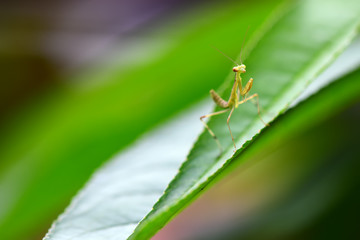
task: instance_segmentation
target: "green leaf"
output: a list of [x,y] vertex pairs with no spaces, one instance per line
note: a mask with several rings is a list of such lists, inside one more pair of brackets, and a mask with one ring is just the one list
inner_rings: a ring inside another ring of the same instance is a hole
[[[134,146],[122,153],[98,172],[83,191],[76,197],[71,205],[55,224],[48,234],[47,239],[69,239],[73,238],[80,239],[126,239],[131,233],[143,216],[151,209],[152,205],[161,194],[167,183],[172,177],[181,161],[187,148],[201,127],[198,119],[199,111],[205,111],[208,103],[200,106],[181,114],[169,123],[141,139]],[[291,130],[303,128],[325,118],[356,98],[360,89],[360,84],[358,80],[360,72],[358,71],[323,90],[319,95],[311,98],[304,108],[294,109],[295,114],[286,122],[282,122],[278,128],[277,136],[286,134]],[[338,76],[359,66],[359,57],[354,60],[351,56],[358,51],[358,40],[353,48],[349,49],[348,54],[342,56],[318,79],[327,83],[334,80],[333,76]],[[146,222],[151,231],[139,230],[138,234],[144,234],[136,239],[147,239],[162,226],[153,222]],[[249,152],[238,156],[232,167],[237,167],[245,162],[249,156]],[[176,212],[169,212],[174,214],[168,218],[159,215],[159,221],[167,221],[174,216]],[[174,189],[169,188],[168,191],[181,190],[180,188]],[[304,121],[308,118],[314,118],[314,121]],[[227,169],[222,175],[226,174],[231,170]],[[186,204],[180,202],[182,209]],[[253,141],[252,146],[256,146],[256,141]],[[334,98],[335,94],[342,97]],[[314,92],[313,86],[310,92]],[[196,169],[203,167],[199,165]],[[252,152],[257,152],[256,148]]]

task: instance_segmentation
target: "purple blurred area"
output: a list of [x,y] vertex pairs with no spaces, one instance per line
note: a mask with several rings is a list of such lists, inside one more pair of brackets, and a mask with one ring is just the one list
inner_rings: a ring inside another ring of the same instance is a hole
[[150,1],[138,0],[128,0],[116,1],[112,0],[68,1],[33,1],[29,2],[21,1],[3,4],[0,10],[2,35],[1,52],[14,53],[22,52],[46,57],[62,69],[67,68],[77,68],[95,60],[97,56],[124,39],[135,37],[169,15],[179,12],[194,1],[164,0],[154,0]]
[[154,0],[150,1],[140,0],[74,0],[52,1],[39,0],[35,1],[2,1],[0,9],[0,70],[1,74],[0,89],[0,125],[10,113],[15,113],[21,107],[38,95],[42,94],[62,83],[69,76],[84,71],[88,68],[95,65],[110,53],[114,47],[121,47],[135,38],[139,38],[156,27],[160,26],[168,17],[180,16],[183,11],[191,9],[195,4],[199,4],[203,1],[177,0]]

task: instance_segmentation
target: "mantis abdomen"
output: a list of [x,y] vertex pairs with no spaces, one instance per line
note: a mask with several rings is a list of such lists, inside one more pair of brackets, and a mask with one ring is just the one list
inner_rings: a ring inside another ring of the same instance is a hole
[[228,108],[229,106],[228,102],[221,98],[214,90],[210,90],[210,94],[215,103],[222,108]]

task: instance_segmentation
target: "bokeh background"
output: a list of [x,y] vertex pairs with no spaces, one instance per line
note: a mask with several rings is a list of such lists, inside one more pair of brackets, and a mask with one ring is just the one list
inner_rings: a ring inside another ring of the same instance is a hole
[[[157,0],[122,0],[8,1],[4,0],[0,5],[0,239],[41,239],[53,221],[64,209],[97,167],[130,144],[140,135],[186,107],[206,97],[209,89],[219,87],[232,64],[209,46],[214,45],[225,52],[237,54],[247,26],[256,29],[281,1],[244,1],[235,5],[233,1],[223,1]],[[273,145],[259,144],[259,156],[254,157],[255,164],[247,169],[237,169],[177,217],[154,238],[159,239],[353,239],[359,238],[359,220],[355,217],[359,214],[360,182],[358,176],[360,154],[358,146],[360,112],[359,98],[319,124],[295,134],[278,139]],[[239,24],[235,21],[240,13],[247,21]],[[281,118],[272,128],[281,127]],[[244,5],[248,7],[246,12],[240,12]]]
[[[200,7],[203,1],[181,1],[173,0],[169,1],[161,0],[144,1],[138,0],[132,1],[128,0],[83,1],[79,0],[73,1],[43,1],[39,0],[33,1],[5,1],[1,3],[0,13],[1,35],[1,70],[2,74],[1,89],[1,120],[5,121],[7,116],[23,106],[27,102],[46,92],[61,85],[71,86],[69,82],[73,75],[86,71],[90,68],[98,65],[111,56],[114,49],[124,52],[133,41],[141,41],[142,37],[146,36],[155,29],[164,25],[164,20],[174,18],[194,7]],[[143,61],[140,55],[138,61]]]

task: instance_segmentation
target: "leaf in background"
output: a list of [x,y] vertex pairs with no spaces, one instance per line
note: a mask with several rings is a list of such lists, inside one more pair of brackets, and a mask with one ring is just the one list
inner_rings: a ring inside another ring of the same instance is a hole
[[[147,37],[134,41],[133,45],[114,50],[114,60],[68,81],[68,85],[59,88],[40,98],[1,129],[2,137],[0,141],[0,239],[23,239],[31,235],[39,234],[39,230],[46,228],[68,203],[69,200],[88,178],[95,168],[122,148],[132,142],[141,134],[175,113],[202,98],[211,88],[219,85],[231,64],[208,45],[214,45],[228,53],[238,52],[248,24],[252,26],[251,30],[257,29],[280,3],[290,1],[254,1],[246,3],[223,2],[219,5],[215,4],[202,5],[191,13],[182,13],[181,18],[165,21],[165,25],[159,30],[150,29]],[[242,12],[243,7],[248,11]]]
[[[181,153],[173,155],[172,150],[175,146],[182,147],[181,140],[177,134],[188,129],[190,133],[197,130],[190,125],[195,124],[184,121],[181,127],[168,126],[159,130],[162,134],[154,133],[160,143],[152,145],[153,137],[141,140],[141,144],[138,144],[107,165],[90,181],[88,185],[75,199],[71,205],[53,226],[46,239],[70,239],[74,236],[78,239],[126,239],[146,213],[151,209],[153,203],[161,194],[166,182],[175,172],[176,167],[182,159],[177,157]],[[142,221],[131,237],[138,239],[148,239],[179,211],[195,198],[201,189],[211,182],[211,178],[204,183],[202,178],[195,176],[202,175],[204,168],[212,167],[194,159],[192,167],[181,171],[176,179],[169,187],[164,196],[149,215]],[[311,57],[311,70],[317,72],[321,70],[352,37],[356,32],[356,25],[348,19],[338,29],[326,29],[334,35],[344,27],[345,31],[343,36],[327,44],[326,40],[327,34],[322,41],[317,42],[317,48],[312,47],[306,56]],[[303,65],[298,66],[299,70],[293,69],[290,76],[297,75],[304,71],[309,71],[306,61],[302,60]],[[325,20],[320,17],[311,16],[320,22],[310,22],[305,28],[313,27],[312,31],[316,31],[321,22]],[[268,41],[278,34],[282,36],[282,32],[278,25],[278,31],[268,33],[262,41]],[[266,47],[259,44],[258,48],[262,47],[264,51],[276,51],[280,46],[274,40],[273,43],[278,47],[273,50],[274,46],[268,43]],[[293,11],[297,13],[307,9],[314,3],[306,2]],[[353,98],[358,92],[359,87],[357,84],[344,99]],[[214,147],[217,152],[216,146],[205,132],[200,139],[208,139],[208,144]],[[294,12],[279,21],[279,25],[286,25],[287,21],[293,16]],[[303,88],[295,90],[289,100],[289,104],[301,92]],[[336,88],[341,97],[349,87],[348,83],[345,88]],[[330,108],[319,108],[325,111],[332,111],[337,104],[341,105],[342,101],[338,101]],[[183,193],[187,191],[190,185],[192,192],[184,198]],[[311,79],[305,78],[299,79],[295,78],[291,81],[310,81]],[[198,144],[192,152],[203,151]],[[334,89],[331,87],[331,95],[326,98],[332,100]],[[351,83],[356,83],[356,75],[351,78]],[[252,113],[252,117],[256,118],[256,109]],[[189,164],[193,155],[190,155],[189,160],[184,164]],[[183,177],[185,182],[176,182]],[[250,55],[248,61],[257,56]],[[301,121],[296,126],[301,127],[303,123]],[[322,107],[323,99],[321,99],[319,107]],[[172,129],[170,134],[164,129]],[[200,115],[192,113],[194,118]],[[223,132],[229,139],[228,132]],[[328,55],[324,57],[325,48]],[[313,111],[319,110],[317,106]],[[283,72],[278,69],[279,74]]]

